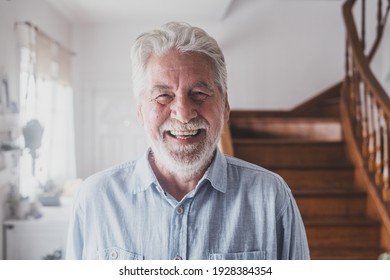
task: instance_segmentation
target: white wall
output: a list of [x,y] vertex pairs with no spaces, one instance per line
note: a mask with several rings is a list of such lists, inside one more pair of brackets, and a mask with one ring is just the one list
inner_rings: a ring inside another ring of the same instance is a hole
[[383,39],[383,43],[381,47],[382,57],[382,71],[381,80],[384,87],[387,93],[390,94],[390,51],[389,53],[390,45],[390,21],[388,21],[386,26],[385,33]]
[[[19,89],[18,85],[19,79],[19,65],[17,45],[17,41],[14,30],[14,24],[19,21],[23,22],[28,21],[38,26],[44,32],[65,46],[71,46],[71,26],[59,13],[54,10],[43,0],[13,0],[11,1],[0,1],[0,76],[4,75],[8,76],[9,84],[9,89],[12,100],[17,101],[19,94]],[[6,196],[7,195],[4,191],[4,186],[0,186],[0,224],[2,224],[4,217],[4,211]],[[0,258],[1,260],[3,251],[2,246],[2,242],[0,242]],[[0,234],[0,240],[2,240],[3,231],[1,229]]]
[[343,70],[344,31],[342,22],[340,1],[235,1],[235,14],[231,15],[220,28],[223,33],[222,46],[226,53],[229,71],[230,100],[233,108],[256,109],[290,109],[335,83],[341,79]]

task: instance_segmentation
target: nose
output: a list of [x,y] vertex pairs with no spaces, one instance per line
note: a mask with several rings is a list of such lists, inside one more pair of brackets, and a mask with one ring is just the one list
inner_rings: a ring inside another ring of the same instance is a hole
[[198,113],[197,113],[196,109],[189,98],[184,96],[177,96],[173,102],[171,104],[171,117],[183,123],[187,123],[193,119],[197,117]]

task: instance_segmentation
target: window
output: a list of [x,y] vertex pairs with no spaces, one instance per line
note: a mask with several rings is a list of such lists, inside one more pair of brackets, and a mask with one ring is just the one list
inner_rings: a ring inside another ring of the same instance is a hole
[[21,141],[23,149],[20,161],[20,193],[24,196],[33,196],[40,192],[55,194],[61,191],[63,185],[67,180],[75,178],[76,173],[75,158],[73,98],[73,90],[70,83],[70,66],[71,54],[56,43],[47,36],[29,24],[18,24],[17,28],[20,45],[20,123],[22,128],[22,137]]

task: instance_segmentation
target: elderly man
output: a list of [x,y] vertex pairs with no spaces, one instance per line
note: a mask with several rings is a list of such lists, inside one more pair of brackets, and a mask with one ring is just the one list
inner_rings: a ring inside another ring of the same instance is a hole
[[224,156],[217,148],[224,122],[228,120],[230,110],[227,95],[227,75],[224,57],[216,41],[201,29],[184,24],[172,22],[137,38],[132,48],[133,84],[138,107],[138,118],[145,130],[150,146],[143,157],[138,160],[128,162],[98,173],[85,180],[77,196],[70,225],[67,252],[67,259],[309,259],[309,252],[305,231],[300,214],[290,190],[281,177],[262,168],[235,158]]

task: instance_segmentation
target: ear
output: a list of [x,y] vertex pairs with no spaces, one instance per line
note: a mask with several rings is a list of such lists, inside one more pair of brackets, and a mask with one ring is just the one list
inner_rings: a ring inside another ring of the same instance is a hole
[[230,114],[230,106],[227,93],[226,92],[225,101],[224,117],[224,121],[225,123],[228,122]]

